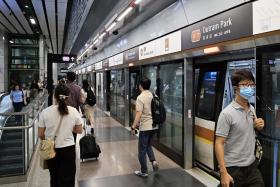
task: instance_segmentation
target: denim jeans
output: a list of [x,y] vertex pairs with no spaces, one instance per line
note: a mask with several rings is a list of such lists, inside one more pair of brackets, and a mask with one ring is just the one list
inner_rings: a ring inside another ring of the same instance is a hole
[[149,130],[151,131],[140,131],[139,135],[138,148],[138,157],[141,167],[141,172],[143,173],[147,173],[148,169],[147,170],[147,165],[146,154],[148,155],[149,159],[151,162],[155,161],[155,157],[154,154],[152,147],[152,142],[153,136],[155,132],[154,130]]

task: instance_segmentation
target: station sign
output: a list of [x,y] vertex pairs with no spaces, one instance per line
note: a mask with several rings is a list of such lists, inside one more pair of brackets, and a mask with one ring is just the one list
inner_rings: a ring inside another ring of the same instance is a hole
[[60,54],[48,54],[48,58],[50,58],[50,61],[53,63],[75,63],[76,61],[76,57],[77,59],[76,55],[72,55]]
[[252,4],[250,3],[234,9],[228,11],[190,26],[183,29],[182,32],[182,49],[189,49],[208,45],[226,41],[237,39],[244,37],[252,36],[253,32],[252,15]]
[[126,64],[140,60],[139,59],[139,49],[140,48],[136,47],[134,48],[133,48],[129,50],[124,52],[123,54],[124,64]]

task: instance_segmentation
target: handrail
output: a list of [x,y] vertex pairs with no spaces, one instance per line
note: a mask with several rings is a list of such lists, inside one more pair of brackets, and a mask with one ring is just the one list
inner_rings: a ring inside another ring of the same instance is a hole
[[[32,127],[35,123],[36,119],[41,112],[42,109],[46,102],[47,101],[43,101],[42,105],[41,106],[35,116],[30,125],[24,126],[18,126],[4,127],[0,127],[0,130],[15,130],[24,129],[28,129]],[[13,113],[9,113],[12,114],[17,115],[21,113],[28,114],[28,111],[27,113],[23,112],[15,112]],[[1,112],[0,114],[1,116]]]
[[29,107],[25,108],[25,111],[19,112],[0,113],[0,115],[4,116],[8,116],[4,124],[6,124],[8,120],[11,116],[16,116],[22,115],[22,126],[15,126],[17,125],[5,127],[7,126],[0,127],[0,131],[6,131],[21,130],[23,133],[23,140],[22,149],[23,153],[22,162],[24,167],[23,172],[24,173],[19,172],[18,175],[21,175],[26,173],[28,169],[35,150],[35,145],[37,144],[38,138],[37,132],[35,128],[36,128],[36,124],[42,111],[46,106],[47,100],[47,96],[46,92],[43,92],[43,93],[39,95],[30,103]]

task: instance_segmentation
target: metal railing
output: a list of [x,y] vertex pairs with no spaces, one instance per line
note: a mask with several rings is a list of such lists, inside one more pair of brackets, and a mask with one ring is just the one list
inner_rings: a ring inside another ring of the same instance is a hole
[[[5,116],[6,118],[2,127],[0,125],[0,131],[5,132],[5,131],[9,131],[22,130],[23,134],[22,143],[22,150],[23,156],[22,161],[24,168],[23,172],[22,173],[18,173],[17,175],[26,174],[27,171],[29,167],[38,139],[37,127],[36,125],[39,119],[40,113],[41,113],[43,109],[47,107],[47,93],[48,92],[44,91],[40,93],[39,93],[36,98],[33,99],[27,107],[25,107],[23,112],[22,112],[0,113],[0,116]],[[6,126],[7,122],[14,116],[20,116],[20,122],[11,123],[9,126]],[[0,139],[0,144],[2,140],[3,139]]]

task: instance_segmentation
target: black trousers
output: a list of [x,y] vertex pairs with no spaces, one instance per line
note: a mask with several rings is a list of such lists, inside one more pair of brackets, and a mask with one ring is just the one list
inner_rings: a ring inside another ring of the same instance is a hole
[[[20,112],[22,110],[23,106],[23,102],[13,102],[14,112]],[[15,119],[17,122],[21,122],[22,116],[21,115],[17,115],[16,114]]]
[[74,187],[75,185],[76,164],[75,162],[76,158],[75,147],[75,145],[62,148],[57,148],[55,149],[56,153],[56,157],[47,161],[48,167],[49,167],[50,177],[50,181],[51,187]]
[[262,176],[258,168],[258,163],[256,160],[255,162],[248,166],[244,167],[227,167],[227,170],[229,174],[230,174],[234,181],[233,187],[264,187],[264,184]]

